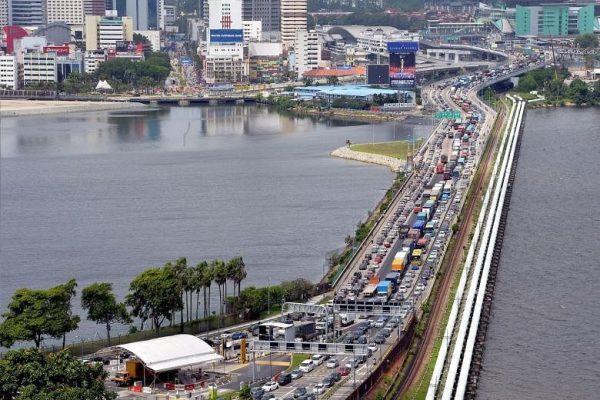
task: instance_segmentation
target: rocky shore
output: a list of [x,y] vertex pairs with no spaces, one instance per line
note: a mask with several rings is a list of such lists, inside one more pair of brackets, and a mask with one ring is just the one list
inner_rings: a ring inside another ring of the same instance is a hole
[[353,151],[349,147],[345,146],[335,150],[330,153],[333,156],[341,158],[374,164],[383,165],[389,167],[394,172],[398,172],[404,170],[405,161],[396,158],[375,154]]

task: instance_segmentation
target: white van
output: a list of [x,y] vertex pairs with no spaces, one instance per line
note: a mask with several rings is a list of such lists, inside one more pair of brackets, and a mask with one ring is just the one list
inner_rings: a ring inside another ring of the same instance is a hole
[[315,366],[312,360],[309,359],[302,362],[299,366],[299,370],[300,370],[303,372],[308,373],[312,371],[315,367]]

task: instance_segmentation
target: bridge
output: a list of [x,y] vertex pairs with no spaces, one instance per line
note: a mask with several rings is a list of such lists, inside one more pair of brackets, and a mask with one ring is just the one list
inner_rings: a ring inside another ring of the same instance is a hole
[[437,43],[426,39],[421,39],[419,43],[421,49],[441,49],[461,51],[468,51],[479,56],[483,60],[505,61],[509,58],[507,54],[496,50],[488,49],[480,47],[468,45],[462,45],[441,43]]

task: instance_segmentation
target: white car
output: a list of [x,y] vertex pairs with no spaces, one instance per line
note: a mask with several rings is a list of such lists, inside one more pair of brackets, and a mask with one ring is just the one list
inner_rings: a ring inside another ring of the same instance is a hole
[[270,382],[266,382],[262,387],[262,389],[266,392],[270,392],[275,390],[279,388],[279,384],[277,382],[271,381]]
[[298,369],[305,373],[308,373],[312,371],[315,367],[315,366],[312,360],[309,359],[304,361],[300,364]]
[[326,367],[331,369],[336,368],[339,366],[339,363],[337,359],[331,359],[327,361],[326,366]]
[[318,394],[323,394],[326,390],[326,388],[324,384],[322,383],[317,383],[313,389],[313,393]]
[[312,358],[311,358],[315,366],[317,366],[321,365],[324,361],[325,357],[323,355],[317,354],[315,355],[313,355]]

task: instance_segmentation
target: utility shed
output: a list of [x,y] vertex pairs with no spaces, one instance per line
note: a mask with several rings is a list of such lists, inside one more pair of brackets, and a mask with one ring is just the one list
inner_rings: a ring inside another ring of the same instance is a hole
[[186,367],[202,365],[222,360],[224,358],[216,353],[213,348],[201,339],[192,335],[183,334],[130,343],[116,346],[126,350],[134,355],[144,364],[145,368],[152,370],[156,373],[180,369]]

